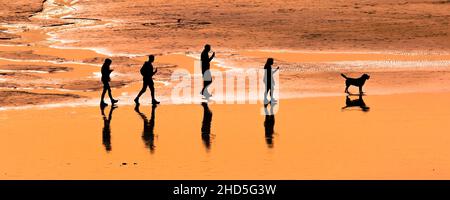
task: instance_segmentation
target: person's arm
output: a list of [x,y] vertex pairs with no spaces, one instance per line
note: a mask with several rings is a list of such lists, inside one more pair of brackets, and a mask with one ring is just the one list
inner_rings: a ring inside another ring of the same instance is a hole
[[158,69],[159,68],[155,68],[154,72],[152,73],[155,74],[156,74]]
[[278,67],[272,72],[275,73],[279,70],[279,67]]
[[213,61],[211,60],[215,57],[215,53],[214,51],[212,55],[209,60],[209,61]]

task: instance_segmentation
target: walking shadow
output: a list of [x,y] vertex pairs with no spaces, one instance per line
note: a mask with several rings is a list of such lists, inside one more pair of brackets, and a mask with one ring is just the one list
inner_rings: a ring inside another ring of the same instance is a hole
[[109,112],[109,114],[107,118],[104,112],[106,106],[102,106],[100,107],[103,118],[104,125],[102,131],[102,142],[104,146],[106,151],[109,152],[112,150],[111,141],[111,128],[110,126],[112,118],[113,110],[117,108],[116,106],[112,106]]
[[264,129],[265,127],[265,137],[266,143],[269,148],[273,148],[274,144],[273,142],[274,134],[275,116],[273,112],[273,108],[274,104],[271,104],[270,111],[270,113],[266,105],[264,108],[265,114]]
[[211,129],[212,113],[208,106],[209,105],[205,102],[202,102],[201,104],[203,108],[204,112],[203,114],[203,118],[201,130],[202,138],[204,144],[207,150],[209,150],[211,147]]
[[355,107],[360,107],[362,111],[367,112],[370,110],[370,106],[369,108],[365,103],[363,99],[363,95],[361,94],[357,95],[359,96],[358,99],[356,99],[352,100],[349,96],[351,95],[347,95],[346,98],[346,106],[341,108],[343,109],[343,110],[348,108]]
[[147,117],[147,116],[139,110],[139,104],[136,104],[135,109],[135,110],[143,120],[143,127],[142,140],[143,140],[146,147],[147,148],[151,151],[149,152],[153,154],[155,150],[154,139],[155,133],[154,135],[155,116],[155,112],[157,105],[155,104],[153,104],[152,108],[151,117],[149,121]]

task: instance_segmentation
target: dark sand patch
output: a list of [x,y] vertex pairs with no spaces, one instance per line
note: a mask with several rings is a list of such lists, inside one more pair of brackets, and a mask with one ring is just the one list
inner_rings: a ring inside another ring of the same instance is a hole
[[45,27],[57,27],[66,26],[73,25],[76,23],[70,22],[64,22],[62,23],[55,23],[42,26]]
[[[3,78],[17,80],[25,80],[29,81],[30,80],[34,80],[41,79],[42,77],[35,75],[27,73],[17,72],[0,72],[0,78]],[[2,84],[1,82],[0,85]]]
[[6,88],[11,89],[15,89],[19,87],[19,85],[15,83],[7,82],[0,82],[0,88],[4,88],[2,89]]
[[14,34],[6,33],[0,30],[0,40],[2,41],[7,40],[11,40],[16,38],[20,38],[20,36]]
[[0,91],[0,106],[15,106],[32,105],[36,105],[40,104],[60,102],[64,101],[77,99],[81,98],[81,96],[72,94],[57,94],[41,93],[37,93],[21,91]]
[[[139,61],[128,57],[122,56],[116,56],[112,57],[108,57],[112,59],[112,65],[124,65],[129,66],[141,64],[144,63]],[[82,60],[83,63],[97,64],[101,65],[107,57],[106,56],[104,57],[95,57],[87,58]]]
[[0,0],[0,7],[3,9],[0,9],[0,21],[5,22],[25,22],[29,21],[29,17],[43,10],[43,1],[41,0],[12,1],[6,0]]
[[[103,89],[103,85],[101,81],[99,80],[74,80],[76,81],[71,81],[60,85],[59,88],[64,89],[72,90],[85,91],[98,91]],[[124,86],[130,83],[130,81],[111,81],[109,85],[113,88],[119,88]]]
[[66,72],[74,70],[72,69],[74,68],[59,66],[51,66],[33,65],[0,65],[0,70],[5,70],[24,71],[36,71],[52,73],[59,72]]
[[63,58],[59,58],[54,56],[44,55],[34,54],[36,53],[32,50],[27,50],[29,51],[0,51],[0,57],[3,58],[11,59],[26,60],[57,60],[61,62],[65,60]]

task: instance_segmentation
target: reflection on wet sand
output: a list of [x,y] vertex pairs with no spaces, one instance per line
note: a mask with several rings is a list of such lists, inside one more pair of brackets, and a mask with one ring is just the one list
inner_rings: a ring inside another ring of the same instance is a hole
[[270,106],[270,110],[268,110],[267,106],[264,107],[265,115],[264,127],[265,131],[265,138],[268,148],[273,148],[274,145],[273,140],[274,130],[275,120],[275,116],[273,110],[274,104],[271,104]]
[[136,104],[135,108],[136,114],[137,112],[142,119],[143,121],[143,127],[142,140],[143,140],[146,147],[147,148],[151,151],[149,152],[153,154],[155,150],[154,138],[155,136],[154,132],[155,120],[155,112],[157,105],[155,104],[152,106],[151,117],[149,121],[147,117],[144,113],[140,112],[140,104]]
[[103,118],[104,125],[102,131],[102,142],[104,146],[106,151],[109,152],[112,150],[111,141],[111,129],[110,125],[112,118],[113,110],[117,108],[118,107],[112,106],[110,110],[107,118],[104,112],[106,107],[107,106],[102,106],[100,107]]
[[211,129],[212,113],[208,106],[209,105],[205,102],[202,102],[201,104],[203,108],[203,118],[201,130],[202,135],[202,139],[206,149],[209,150],[210,150],[211,146]]
[[[448,105],[450,94],[401,94],[397,95],[378,95],[364,96],[365,104],[375,103],[379,109],[375,112],[363,113],[358,106],[355,112],[341,112],[342,96],[298,99],[287,99],[273,108],[276,118],[273,137],[274,148],[269,149],[266,143],[264,122],[266,118],[262,104],[229,105],[208,103],[208,107],[214,112],[214,125],[206,104],[170,105],[158,106],[158,119],[155,123],[154,133],[164,133],[164,137],[155,138],[156,152],[151,156],[142,139],[142,119],[135,111],[133,106],[124,105],[113,111],[114,122],[108,116],[110,106],[105,108],[105,124],[98,106],[60,107],[56,108],[0,111],[0,156],[2,160],[0,179],[9,179],[168,179],[172,180],[185,179],[379,179],[448,179],[450,170],[449,122],[450,110]],[[211,150],[205,150],[201,130],[203,117],[206,125],[211,125]],[[106,153],[100,135],[104,126],[106,133],[114,134],[110,144],[114,143],[114,152]],[[140,110],[150,119],[150,106],[141,106]],[[272,118],[267,116],[268,134],[272,133]],[[28,126],[22,125],[25,119]],[[269,106],[266,112],[271,113]]]
[[370,106],[369,108],[365,103],[363,99],[363,95],[361,94],[359,94],[358,97],[358,99],[354,99],[352,100],[349,96],[351,95],[347,95],[346,98],[346,106],[341,108],[343,109],[343,110],[348,108],[355,107],[360,107],[362,111],[367,112],[370,110]]

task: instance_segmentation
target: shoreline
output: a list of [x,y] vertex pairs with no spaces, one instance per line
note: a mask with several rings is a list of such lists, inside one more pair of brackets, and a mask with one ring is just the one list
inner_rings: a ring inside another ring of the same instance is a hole
[[[79,100],[75,101],[72,100],[59,102],[54,102],[46,104],[20,105],[22,106],[8,106],[0,107],[0,112],[16,111],[31,110],[42,110],[64,108],[99,108],[98,101],[100,100],[93,98],[86,98],[82,96],[78,96]],[[207,102],[200,98],[197,98],[188,103],[168,103],[169,100],[165,99],[163,100],[164,104],[159,104],[158,107],[163,106],[182,106],[197,105],[205,102],[211,105],[221,105],[236,106],[238,107],[243,105],[254,106],[262,106],[264,105],[262,100],[257,100],[257,103],[247,103],[248,99],[245,103],[239,103],[236,101],[232,103],[226,103],[223,101],[216,101],[222,103],[217,103],[213,100]],[[275,105],[282,105],[284,101],[309,100],[320,99],[334,98],[349,97],[353,98],[358,96],[358,94],[353,94],[337,93],[335,94],[322,94],[299,96],[283,98],[278,99],[278,103]],[[374,94],[364,94],[362,98],[369,97],[374,97],[376,98],[392,96],[394,97],[399,96],[424,95],[430,95],[434,96],[439,95],[449,95],[450,91],[442,92],[435,92],[406,92],[396,93]],[[120,101],[114,106],[119,107],[128,107],[137,105],[132,101],[132,98],[129,98],[129,101]],[[150,100],[146,100],[146,101],[139,104],[142,106],[152,106]],[[106,103],[108,103],[107,108],[111,107],[110,101]],[[53,93],[39,93],[46,95],[50,95]],[[25,89],[24,92],[28,92]]]

